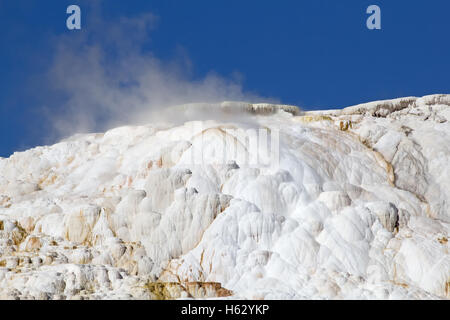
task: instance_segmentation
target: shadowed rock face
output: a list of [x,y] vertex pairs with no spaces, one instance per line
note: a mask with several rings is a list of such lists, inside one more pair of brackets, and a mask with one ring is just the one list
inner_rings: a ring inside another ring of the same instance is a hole
[[[225,297],[259,299],[416,299],[449,298],[450,262],[448,243],[450,224],[450,95],[435,95],[374,102],[337,110],[306,112],[300,116],[297,107],[230,102],[214,105],[184,105],[180,110],[200,117],[199,121],[120,127],[101,134],[78,135],[54,145],[34,148],[0,160],[0,299],[161,299]],[[276,166],[245,162],[255,155],[264,157],[263,150],[251,148],[237,130],[266,130],[279,138]],[[203,111],[210,108],[216,115],[209,120]],[[225,149],[219,150],[225,139],[228,143]],[[234,115],[221,118],[217,113]]]
[[190,282],[186,283],[174,282],[151,282],[146,284],[146,287],[150,293],[151,299],[156,300],[170,300],[184,298],[192,298],[201,299],[214,298],[227,297],[232,295],[231,291],[221,287],[220,283],[210,282]]

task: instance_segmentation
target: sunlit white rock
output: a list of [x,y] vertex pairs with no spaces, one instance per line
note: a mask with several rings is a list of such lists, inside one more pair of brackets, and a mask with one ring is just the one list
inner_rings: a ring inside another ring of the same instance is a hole
[[[159,281],[191,283],[191,294],[172,284],[166,288],[175,297],[209,297],[232,293],[233,297],[257,299],[423,299],[450,297],[450,258],[448,244],[450,225],[450,95],[436,95],[373,102],[338,110],[302,112],[291,106],[226,102],[215,105],[186,105],[172,109],[175,118],[184,114],[193,122],[119,127],[102,134],[77,135],[51,146],[37,147],[0,160],[0,298],[43,299],[148,299],[155,296],[149,284]],[[267,160],[261,149],[250,148],[236,130],[257,130],[263,128],[279,133],[279,156],[276,166],[245,162],[255,155]],[[223,150],[223,141],[231,142]],[[208,282],[219,282],[219,287]]]

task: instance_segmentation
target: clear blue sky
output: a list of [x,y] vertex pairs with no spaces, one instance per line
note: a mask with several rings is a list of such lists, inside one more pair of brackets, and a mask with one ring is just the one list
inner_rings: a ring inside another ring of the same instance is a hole
[[[103,24],[114,24],[119,17],[132,17],[143,12],[151,12],[159,18],[146,48],[163,61],[172,59],[182,48],[192,63],[193,77],[202,77],[211,70],[226,78],[237,72],[243,75],[243,89],[265,96],[277,98],[283,103],[294,104],[310,109],[325,108],[337,108],[368,101],[406,96],[419,96],[435,93],[450,93],[450,0],[415,1],[391,0],[364,1],[308,0],[285,1],[201,0],[179,1],[169,0],[107,0],[98,6],[104,17]],[[9,156],[12,152],[45,143],[49,126],[42,114],[42,100],[50,100],[41,84],[53,60],[55,39],[65,34],[64,41],[69,41],[74,32],[66,29],[66,7],[71,4],[79,4],[82,10],[82,30],[77,32],[88,32],[90,25],[88,21],[96,12],[88,3],[93,1],[37,0],[0,0],[0,156]],[[372,4],[380,5],[382,12],[382,30],[371,31],[366,28],[366,8]]]

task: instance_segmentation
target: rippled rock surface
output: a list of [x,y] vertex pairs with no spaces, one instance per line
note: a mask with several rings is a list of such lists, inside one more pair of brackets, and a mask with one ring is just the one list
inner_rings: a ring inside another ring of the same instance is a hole
[[[224,103],[210,106],[214,113],[234,114],[230,117],[173,124],[169,122],[116,128],[103,134],[78,135],[51,146],[38,147],[0,160],[0,299],[165,299],[188,298],[313,299],[450,299],[450,260],[448,239],[450,224],[450,95],[434,95],[420,98],[413,97],[368,103],[339,110],[301,112],[294,107],[265,104]],[[265,148],[253,148],[239,130],[248,132],[264,132],[277,139],[271,146],[276,152],[276,164],[267,165]],[[172,112],[204,111],[208,105],[197,107],[186,105]]]

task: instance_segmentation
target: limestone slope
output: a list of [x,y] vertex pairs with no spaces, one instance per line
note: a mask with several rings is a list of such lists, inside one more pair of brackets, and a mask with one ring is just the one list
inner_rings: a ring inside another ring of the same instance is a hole
[[[215,114],[233,115],[177,124],[168,122],[116,128],[105,133],[77,135],[52,146],[38,147],[0,160],[0,298],[41,299],[147,299],[224,297],[258,299],[450,299],[450,260],[448,239],[450,226],[450,95],[434,95],[375,102],[342,109],[301,113],[293,107],[264,104],[225,103],[211,107]],[[248,143],[248,137],[255,133],[272,138],[271,155],[263,148]],[[199,107],[187,105],[177,109],[174,117]]]

